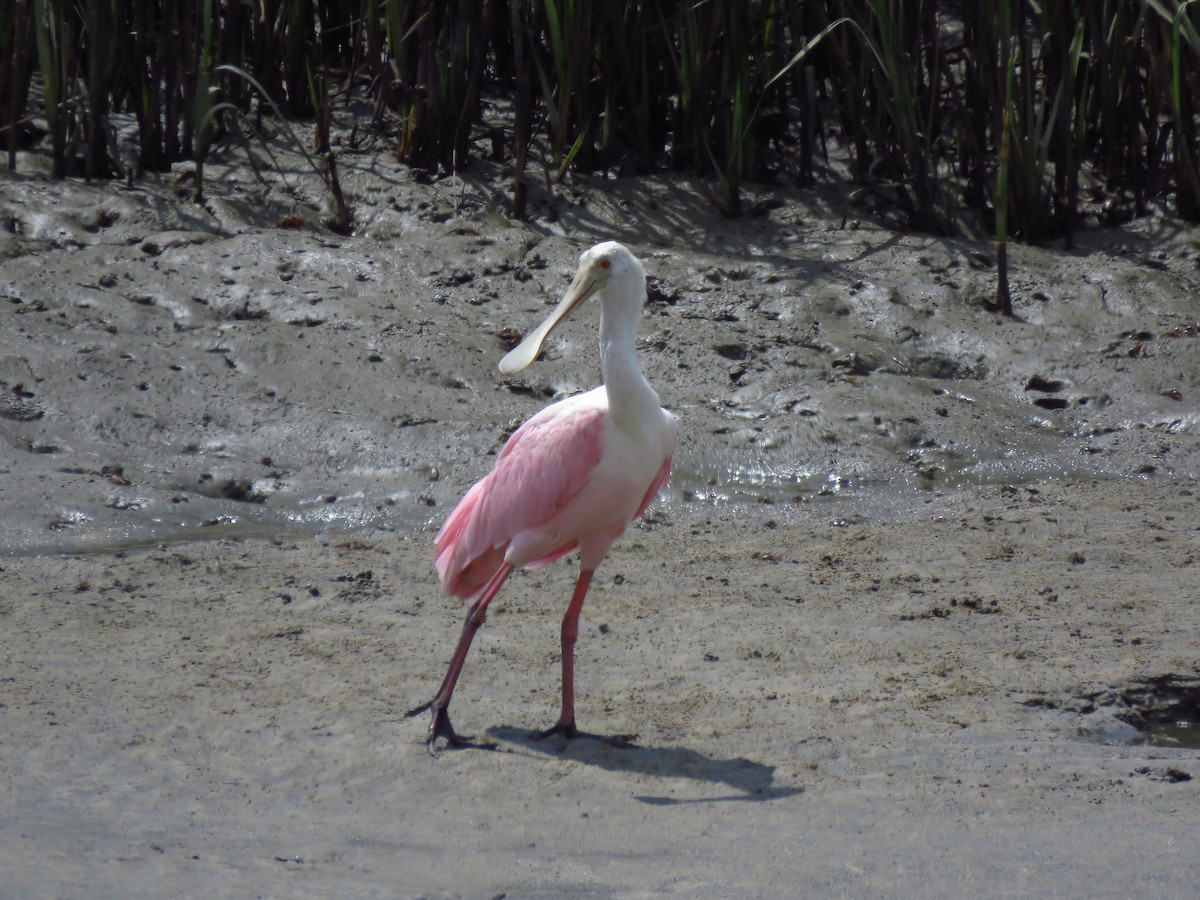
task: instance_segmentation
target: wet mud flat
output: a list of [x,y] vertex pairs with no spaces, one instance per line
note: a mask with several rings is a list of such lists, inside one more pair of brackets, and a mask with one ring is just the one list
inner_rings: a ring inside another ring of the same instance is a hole
[[[486,173],[420,185],[377,156],[348,154],[342,164],[359,231],[341,239],[315,228],[318,189],[258,186],[233,167],[207,166],[209,203],[197,207],[166,178],[135,186],[51,182],[24,167],[1,183],[0,351],[0,567],[3,870],[13,896],[153,896],[216,893],[371,896],[913,895],[1191,896],[1200,873],[1190,837],[1197,829],[1197,555],[1200,551],[1197,233],[1163,216],[1080,234],[1076,249],[1013,247],[1019,318],[1000,320],[982,303],[993,287],[988,242],[895,234],[854,218],[834,195],[764,193],[743,221],[721,220],[698,185],[668,180],[577,182],[527,223],[503,217],[503,183]],[[627,242],[652,276],[639,350],[648,377],[682,423],[672,487],[611,552],[583,613],[576,689],[581,728],[640,736],[628,751],[579,740],[563,749],[525,739],[557,714],[559,621],[575,576],[572,561],[510,579],[478,637],[455,701],[455,727],[497,741],[498,751],[425,753],[423,722],[402,717],[436,688],[465,610],[437,593],[429,546],[437,525],[521,419],[598,379],[594,313],[577,316],[522,379],[502,380],[494,367],[517,332],[535,325],[565,287],[580,249],[607,237]]]

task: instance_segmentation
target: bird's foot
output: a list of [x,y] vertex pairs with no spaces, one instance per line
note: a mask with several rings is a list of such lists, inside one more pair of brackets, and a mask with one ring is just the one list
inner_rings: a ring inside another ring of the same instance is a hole
[[564,746],[567,740],[578,738],[586,738],[598,741],[620,749],[627,749],[636,747],[637,734],[600,735],[578,730],[574,722],[564,723],[560,721],[548,729],[533,732],[528,736],[530,740],[540,741],[552,735],[559,735]]
[[405,713],[406,718],[413,717],[431,709],[433,713],[428,731],[426,745],[430,756],[436,756],[438,738],[444,738],[448,747],[461,748],[472,747],[470,748],[493,750],[497,746],[494,742],[474,741],[470,736],[460,735],[453,729],[445,706],[439,705],[436,698]]
[[553,726],[546,729],[533,732],[528,735],[529,739],[535,741],[540,741],[555,734],[560,735],[564,741],[579,736],[580,732],[576,728],[574,721],[566,723],[560,721]]

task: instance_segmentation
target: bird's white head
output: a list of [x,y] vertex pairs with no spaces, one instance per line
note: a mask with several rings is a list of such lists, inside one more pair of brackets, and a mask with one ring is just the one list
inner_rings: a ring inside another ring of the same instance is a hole
[[581,254],[576,274],[564,297],[546,320],[500,361],[499,368],[504,375],[513,375],[528,367],[537,357],[551,331],[585,300],[594,294],[603,293],[606,304],[617,303],[632,307],[626,314],[635,316],[645,299],[645,272],[639,260],[623,245],[613,240],[595,245]]

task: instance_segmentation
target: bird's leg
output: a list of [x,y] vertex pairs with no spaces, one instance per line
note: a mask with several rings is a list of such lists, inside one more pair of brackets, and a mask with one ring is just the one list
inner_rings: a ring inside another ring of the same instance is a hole
[[448,707],[475,633],[485,620],[487,608],[513,569],[512,565],[504,563],[486,584],[470,608],[448,670],[439,690],[432,700],[407,712],[405,717],[412,717],[428,710],[433,710],[426,743],[431,756],[435,753],[435,743],[440,736],[446,738],[448,745],[456,747],[471,746],[491,747],[495,745],[472,743],[469,739],[459,735],[452,728],[448,714]]
[[556,734],[565,739],[584,737],[596,739],[620,748],[633,747],[637,734],[601,736],[579,731],[576,726],[574,712],[574,649],[578,632],[578,619],[595,571],[582,568],[573,596],[563,619],[561,631],[562,663],[562,712],[556,724],[547,729],[529,734],[531,740],[541,740]]
[[578,632],[578,619],[595,570],[582,569],[571,600],[562,622],[561,631],[562,673],[562,712],[555,726],[529,735],[533,740],[541,740],[553,734],[560,734],[565,738],[575,737],[578,733],[575,723],[574,710],[574,649]]

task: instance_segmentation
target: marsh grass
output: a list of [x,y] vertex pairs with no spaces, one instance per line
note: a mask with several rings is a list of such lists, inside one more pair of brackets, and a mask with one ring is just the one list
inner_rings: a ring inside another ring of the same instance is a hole
[[[1166,201],[1182,217],[1200,222],[1200,109],[1200,2],[1194,0],[668,0],[141,0],[8,0],[0,5],[0,144],[15,167],[19,149],[46,134],[56,176],[109,177],[165,170],[178,161],[203,162],[220,135],[265,119],[309,123],[315,136],[316,164],[332,196],[330,227],[351,228],[352,214],[341,192],[328,127],[336,107],[350,96],[369,96],[375,113],[352,126],[392,140],[397,160],[437,175],[459,172],[481,156],[501,160],[511,171],[513,211],[526,214],[531,160],[551,187],[572,171],[626,175],[659,171],[688,172],[714,180],[714,199],[729,215],[739,215],[745,182],[810,184],[832,170],[817,163],[821,149],[840,143],[859,196],[872,195],[911,228],[945,235],[970,215],[994,231],[1002,270],[1008,242],[1070,238],[1086,211],[1089,221],[1118,221]],[[119,160],[111,119],[119,112],[137,120],[137,159]],[[998,305],[1010,309],[1003,270]]]
[[34,55],[30,50],[34,43],[32,4],[27,0],[0,5],[0,134],[4,138],[0,142],[7,154],[7,168],[15,171],[18,149],[31,138],[27,113]]

